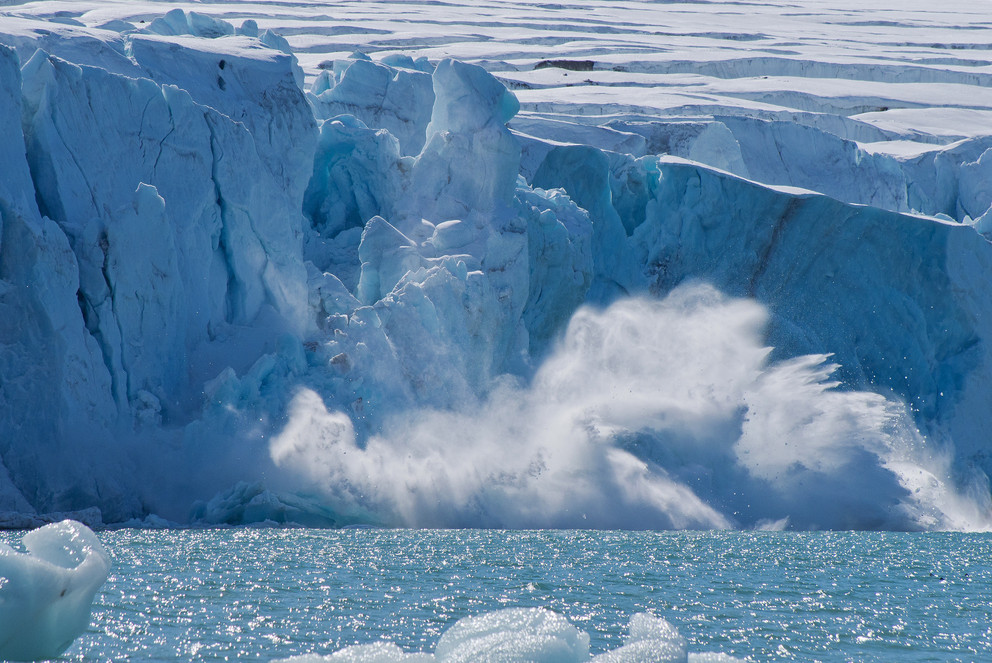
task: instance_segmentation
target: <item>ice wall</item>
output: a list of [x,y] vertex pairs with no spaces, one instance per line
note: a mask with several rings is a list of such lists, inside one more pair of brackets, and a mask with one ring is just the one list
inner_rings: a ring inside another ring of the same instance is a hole
[[988,160],[981,157],[992,145],[987,135],[953,140],[914,134],[904,135],[880,129],[860,119],[824,113],[749,111],[722,106],[701,117],[639,118],[609,119],[605,125],[589,124],[598,118],[584,120],[529,116],[512,124],[525,145],[522,171],[530,182],[551,147],[564,141],[637,157],[661,154],[681,157],[769,185],[792,186],[816,191],[842,201],[904,213],[941,214],[963,222],[980,218],[992,207],[992,193],[984,183]]
[[870,207],[846,205],[825,196],[763,187],[685,162],[665,159],[643,162],[654,190],[645,207],[645,221],[634,230],[631,239],[655,289],[663,292],[686,279],[703,278],[731,294],[750,297],[769,304],[775,320],[768,340],[782,357],[813,352],[832,352],[846,384],[895,392],[908,402],[922,421],[939,424],[948,422],[965,386],[962,378],[988,361],[979,320],[985,313],[977,308],[971,290],[982,285],[951,276],[951,266],[964,258],[959,253],[988,255],[987,243],[968,226],[897,214]]
[[22,111],[21,96],[7,96],[22,89],[17,53],[6,47],[0,49],[5,96],[2,108],[5,130],[3,141],[4,194],[0,206],[3,233],[0,242],[0,306],[3,310],[0,326],[3,368],[0,452],[5,468],[0,511],[68,510],[82,503],[100,503],[111,517],[125,515],[138,504],[123,467],[112,455],[105,461],[107,469],[120,473],[122,480],[100,489],[91,451],[110,441],[116,410],[98,344],[86,333],[77,303],[79,284],[78,262],[63,231],[52,220],[39,214],[33,194],[34,188],[25,155],[25,139],[20,131]]
[[[982,527],[989,494],[975,468],[992,472],[982,433],[988,422],[989,244],[973,227],[895,211],[915,205],[977,214],[985,204],[987,159],[979,141],[941,150],[949,165],[869,155],[852,136],[766,119],[729,118],[589,130],[559,126],[556,140],[541,122],[509,129],[520,106],[512,93],[481,68],[452,60],[371,59],[359,53],[334,63],[304,92],[296,60],[278,35],[175,9],[139,30],[126,24],[103,30],[17,19],[0,20],[0,115],[11,131],[0,137],[0,352],[0,512],[32,515],[98,506],[106,522],[159,514],[178,521],[421,525],[715,527],[786,523],[799,527]],[[770,162],[759,149],[767,138],[798,152],[839,154],[831,169],[863,154],[863,166],[836,183],[848,197],[759,184],[730,173],[802,179],[795,161]],[[696,161],[644,154],[664,143]],[[935,180],[945,176],[958,188],[945,198]],[[922,185],[905,189],[912,172]]]
[[[292,58],[245,37],[231,37],[222,48],[202,39],[186,46],[141,35],[122,43],[116,34],[100,34],[102,50],[129,58],[129,77],[97,66],[74,64],[36,48],[39,32],[20,32],[11,40],[26,57],[21,68],[16,52],[4,47],[4,89],[23,93],[4,105],[4,126],[24,129],[5,133],[13,193],[4,196],[3,274],[5,307],[11,310],[4,336],[4,459],[16,487],[34,508],[53,512],[97,504],[111,520],[141,513],[140,499],[117,446],[163,425],[178,426],[194,418],[203,383],[229,364],[243,369],[281,332],[303,333],[308,327],[306,272],[301,259],[302,215],[299,202],[311,167],[315,121],[292,72]],[[77,40],[66,36],[50,44],[72,56]],[[182,89],[169,83],[177,78],[188,78]]]

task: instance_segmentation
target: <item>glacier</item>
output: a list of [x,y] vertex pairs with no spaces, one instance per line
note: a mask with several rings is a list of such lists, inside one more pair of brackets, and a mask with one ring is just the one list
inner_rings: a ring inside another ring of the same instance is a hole
[[[562,63],[529,68],[443,57],[299,47],[261,16],[239,19],[160,6],[76,5],[72,17],[56,2],[16,6],[0,14],[0,149],[0,524],[19,527],[75,512],[92,524],[154,523],[532,527],[984,529],[992,523],[988,337],[992,332],[990,139],[980,132],[926,133],[914,114],[916,85],[983,85],[961,71],[875,65],[850,68],[843,94],[791,84],[802,75],[827,79],[839,69],[784,57],[716,62],[611,61],[599,52],[590,72]],[[658,73],[727,80],[744,71],[756,77],[716,90],[739,105],[670,98],[667,112],[649,110],[653,92],[607,100],[604,115],[584,96]],[[566,100],[553,96],[568,73],[591,77]],[[884,94],[905,99],[906,110],[891,116],[882,110]],[[852,94],[874,78],[884,90]]]

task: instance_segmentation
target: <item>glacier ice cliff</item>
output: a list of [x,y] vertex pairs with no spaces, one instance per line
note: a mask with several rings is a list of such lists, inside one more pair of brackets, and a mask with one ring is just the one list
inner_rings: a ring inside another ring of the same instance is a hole
[[135,522],[153,514],[181,522],[508,526],[975,528],[992,523],[988,493],[992,311],[992,248],[981,232],[992,200],[986,140],[972,138],[907,159],[864,147],[886,136],[864,124],[756,114],[696,120],[616,121],[601,127],[520,118],[517,97],[483,68],[457,61],[352,55],[328,66],[304,90],[302,73],[285,39],[246,20],[242,26],[176,9],[138,29],[128,24],[95,28],[0,16],[0,145],[0,514],[30,517],[97,507],[104,522]]

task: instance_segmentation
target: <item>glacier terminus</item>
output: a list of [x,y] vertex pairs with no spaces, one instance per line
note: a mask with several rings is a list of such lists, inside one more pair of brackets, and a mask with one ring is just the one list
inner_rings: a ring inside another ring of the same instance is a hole
[[[596,3],[583,24],[582,4],[455,3],[443,26],[427,3],[320,3],[298,0],[268,14],[248,3],[197,3],[195,11],[157,2],[33,2],[0,9],[0,454],[0,525],[24,528],[70,515],[89,524],[159,524],[672,529],[987,529],[992,523],[992,152],[991,37],[965,1],[931,13],[919,2],[837,5],[806,14],[769,2],[743,18],[722,1],[688,11],[678,3]],[[825,25],[835,25],[833,49],[819,42]]]

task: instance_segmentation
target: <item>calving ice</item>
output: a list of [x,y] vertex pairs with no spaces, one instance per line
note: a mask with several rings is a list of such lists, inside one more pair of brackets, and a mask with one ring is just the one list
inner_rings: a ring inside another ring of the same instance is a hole
[[[88,11],[47,20],[34,5],[0,16],[0,119],[9,130],[0,135],[0,517],[10,522],[97,507],[104,522],[282,523],[524,527],[977,529],[990,524],[988,443],[992,318],[992,251],[979,216],[992,202],[979,182],[988,163],[979,138],[910,157],[866,145],[900,137],[894,129],[842,119],[829,134],[823,120],[797,115],[792,128],[768,109],[649,122],[632,115],[594,125],[550,116],[525,79],[579,72],[542,66],[516,77],[520,98],[483,67],[449,58],[354,54],[302,70],[287,40],[247,19],[236,26],[208,15],[178,10],[142,18]],[[885,176],[891,196],[859,190],[815,192],[817,179],[786,156],[776,161],[755,136],[819,145]]]

